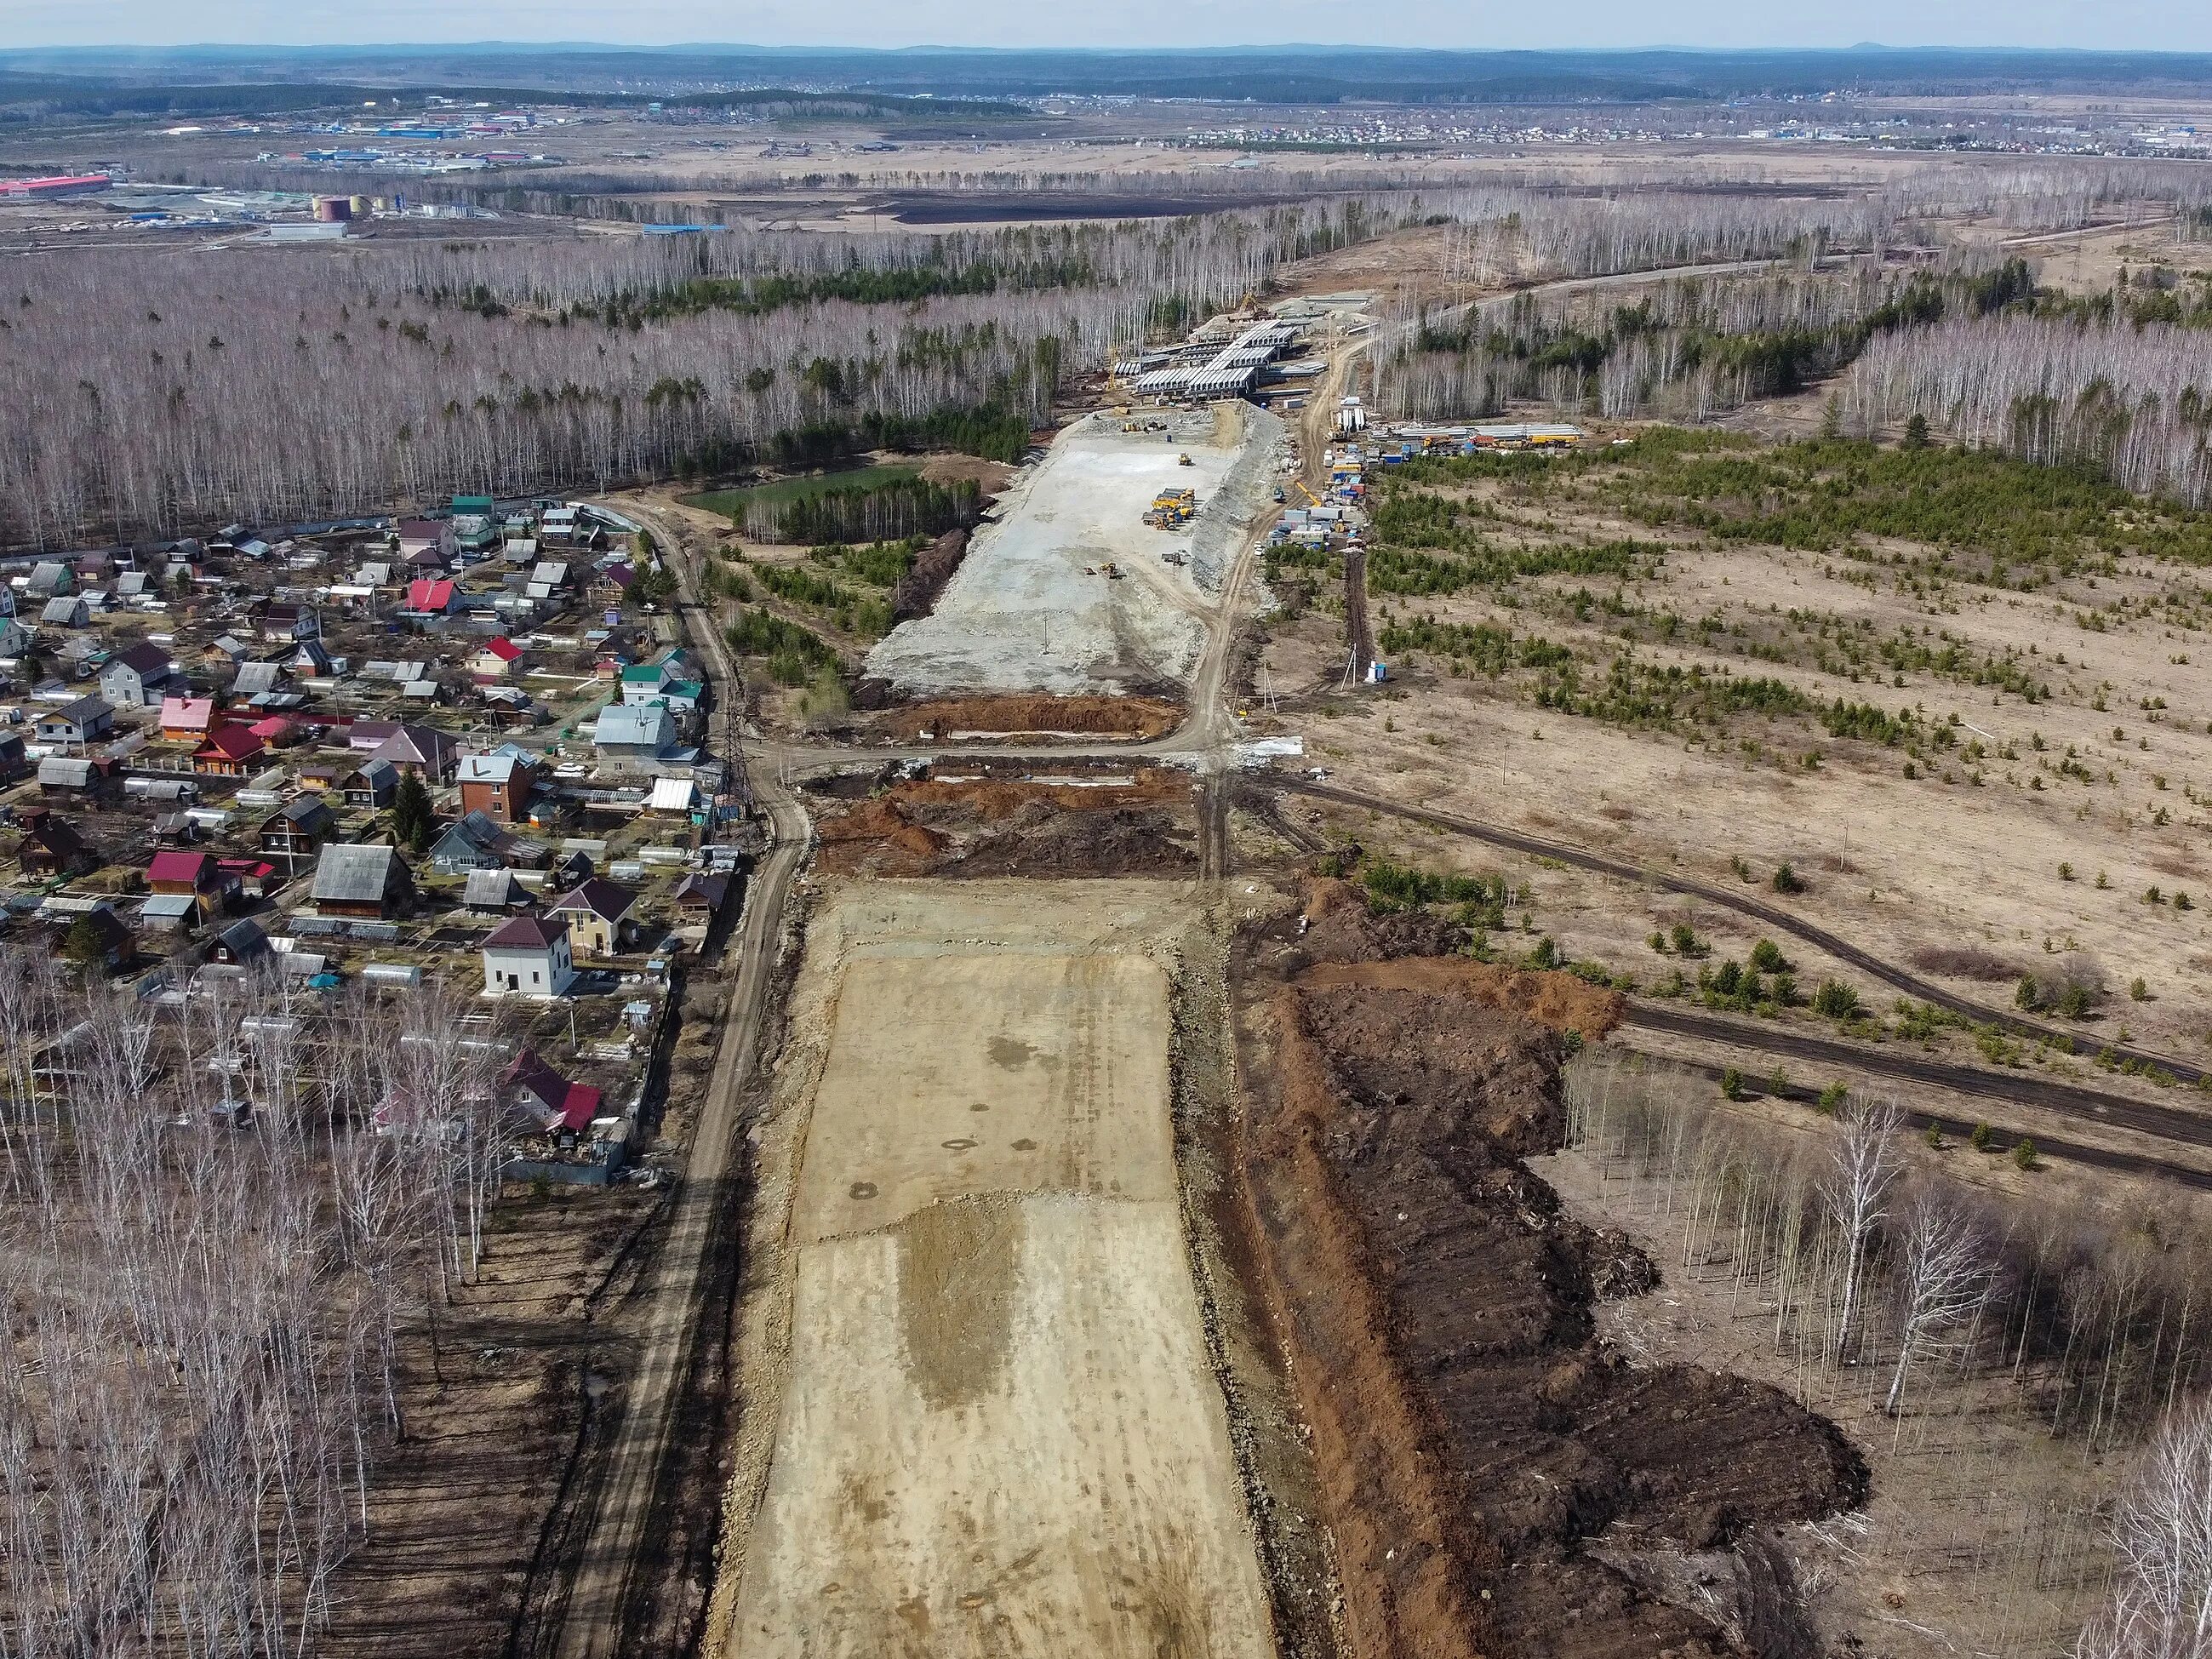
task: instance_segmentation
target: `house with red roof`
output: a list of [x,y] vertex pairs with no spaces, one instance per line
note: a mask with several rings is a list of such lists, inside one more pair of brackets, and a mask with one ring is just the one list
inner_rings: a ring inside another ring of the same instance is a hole
[[526,1047],[511,1062],[501,1077],[501,1087],[513,1091],[517,1106],[537,1118],[542,1129],[549,1133],[562,1130],[581,1132],[599,1113],[603,1095],[598,1087],[573,1082],[562,1075],[532,1050]]
[[224,870],[212,854],[179,849],[157,852],[148,866],[145,878],[149,891],[158,896],[188,897],[197,900],[204,915],[210,915],[230,907],[239,896],[241,884],[238,874]]
[[265,741],[245,725],[229,724],[213,728],[191,757],[192,770],[202,775],[244,777],[265,759],[269,750]]
[[510,639],[502,636],[489,640],[468,661],[467,669],[473,681],[478,684],[496,684],[507,678],[522,654],[522,649]]
[[419,617],[442,617],[451,613],[459,602],[459,587],[453,580],[445,578],[418,578],[410,582],[404,610],[408,614]]

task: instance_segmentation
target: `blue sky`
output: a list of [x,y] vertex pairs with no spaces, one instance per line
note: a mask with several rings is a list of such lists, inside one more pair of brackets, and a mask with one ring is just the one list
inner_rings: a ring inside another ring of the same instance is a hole
[[1579,0],[1572,6],[1527,5],[1524,0],[1410,0],[1364,8],[1318,0],[1126,0],[1126,3],[1040,6],[1032,0],[957,0],[921,4],[885,0],[764,0],[738,5],[692,0],[0,0],[0,43],[13,46],[226,42],[287,44],[580,40],[641,45],[709,41],[770,45],[1194,46],[1358,40],[1369,44],[1480,46],[1836,46],[1871,40],[1893,46],[1996,46],[2212,51],[2212,3],[2197,0],[1832,0],[1811,5],[1763,0]]

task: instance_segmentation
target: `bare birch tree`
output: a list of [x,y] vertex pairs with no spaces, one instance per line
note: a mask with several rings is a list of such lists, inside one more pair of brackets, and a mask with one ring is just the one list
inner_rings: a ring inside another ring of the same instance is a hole
[[1899,1413],[1911,1368],[1953,1341],[1987,1304],[1995,1286],[1996,1257],[1980,1225],[1960,1207],[1932,1193],[1923,1192],[1911,1207],[1899,1248],[1898,1352],[1884,1407],[1892,1418]]
[[1824,1197],[1829,1217],[1841,1241],[1839,1309],[1833,1333],[1832,1356],[1839,1364],[1852,1357],[1869,1253],[1880,1227],[1887,1218],[1888,1197],[1902,1167],[1897,1140],[1899,1112],[1893,1103],[1854,1102],[1842,1119]]
[[2120,1564],[2110,1609],[2083,1633],[2075,1659],[2204,1659],[2212,1655],[2212,1405],[2200,1400],[2170,1414],[2123,1493],[2112,1533]]

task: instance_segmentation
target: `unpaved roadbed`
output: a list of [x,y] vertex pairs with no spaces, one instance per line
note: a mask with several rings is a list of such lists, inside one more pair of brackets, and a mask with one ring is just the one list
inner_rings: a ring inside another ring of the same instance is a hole
[[765,1218],[781,1211],[783,1271],[763,1284],[746,1322],[756,1346],[781,1349],[781,1393],[752,1400],[756,1424],[774,1427],[742,1449],[725,1553],[721,1650],[736,1655],[1264,1655],[1273,1652],[1268,1609],[1183,1239],[1169,1111],[1170,949],[1188,890],[1165,883],[873,883],[831,890],[811,925],[772,1129],[763,1136]]

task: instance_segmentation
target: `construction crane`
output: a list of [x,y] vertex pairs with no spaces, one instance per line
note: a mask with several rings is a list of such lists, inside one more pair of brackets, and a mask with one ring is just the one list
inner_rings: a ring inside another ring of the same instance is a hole
[[1325,503],[1304,483],[1302,478],[1293,473],[1291,481],[1293,484],[1306,498],[1314,507],[1319,508],[1324,507]]

